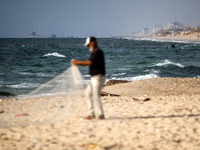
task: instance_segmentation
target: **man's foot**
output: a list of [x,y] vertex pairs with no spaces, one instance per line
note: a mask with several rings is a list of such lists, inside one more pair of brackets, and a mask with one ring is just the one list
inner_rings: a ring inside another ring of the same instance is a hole
[[95,119],[95,116],[91,116],[89,115],[84,118],[86,120],[90,120]]
[[105,119],[104,115],[100,115],[97,119],[101,120]]

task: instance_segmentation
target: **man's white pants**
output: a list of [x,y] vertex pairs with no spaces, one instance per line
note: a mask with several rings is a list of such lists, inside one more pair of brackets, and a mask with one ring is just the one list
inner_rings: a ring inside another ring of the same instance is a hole
[[105,82],[105,76],[100,75],[96,75],[91,77],[91,80],[89,84],[86,89],[85,95],[86,95],[87,104],[89,112],[90,117],[95,115],[94,112],[94,105],[93,100],[96,101],[98,114],[100,117],[100,115],[104,115],[103,106],[100,96],[101,96],[101,92],[103,85]]

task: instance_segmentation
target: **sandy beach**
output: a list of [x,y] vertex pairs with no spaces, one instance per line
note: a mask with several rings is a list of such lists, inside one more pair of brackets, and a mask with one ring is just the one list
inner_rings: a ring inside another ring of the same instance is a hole
[[200,42],[200,33],[195,33],[187,35],[183,35],[169,36],[163,36],[165,37],[157,36],[151,37],[148,39],[153,39],[166,40],[177,41],[181,41],[196,42]]
[[[62,150],[86,150],[90,149],[101,150],[131,150],[135,149],[146,150],[189,150],[199,150],[200,144],[200,79],[196,78],[153,78],[109,86],[104,87],[103,91],[114,94],[121,95],[119,96],[102,96],[105,112],[106,120],[83,120],[83,118],[87,113],[85,98],[82,96],[74,96],[69,99],[73,101],[67,100],[66,96],[52,96],[47,98],[53,100],[55,111],[66,102],[71,102],[70,109],[66,109],[67,113],[63,110],[60,114],[67,114],[62,118],[55,121],[46,122],[43,124],[31,123],[23,126],[17,125],[1,127],[0,130],[0,149],[5,150],[12,150],[16,149],[25,150],[31,149],[42,150],[53,150],[57,149]],[[26,103],[27,110],[32,107],[31,103],[35,100],[35,104],[41,103],[43,99],[37,98],[32,98],[31,100],[27,100]],[[52,106],[43,110],[40,119],[48,118],[47,116],[51,113],[48,109],[52,109]],[[1,118],[5,118],[11,114],[5,112],[0,114]],[[7,104],[6,99],[2,99],[1,106]],[[14,108],[9,111],[14,111],[18,108]],[[10,99],[10,101],[15,101],[15,99]],[[20,116],[24,117],[28,116]]]

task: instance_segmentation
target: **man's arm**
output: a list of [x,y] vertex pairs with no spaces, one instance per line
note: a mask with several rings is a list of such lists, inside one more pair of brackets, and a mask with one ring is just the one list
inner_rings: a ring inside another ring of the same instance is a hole
[[93,65],[92,64],[92,61],[91,60],[81,61],[73,59],[72,60],[71,62],[75,65],[89,66]]

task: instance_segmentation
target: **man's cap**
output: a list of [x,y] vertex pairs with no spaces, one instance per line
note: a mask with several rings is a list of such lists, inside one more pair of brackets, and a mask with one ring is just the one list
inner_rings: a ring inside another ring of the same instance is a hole
[[87,46],[91,43],[89,42],[95,41],[96,43],[96,38],[94,37],[88,37],[86,40],[86,44],[85,42],[84,46]]

